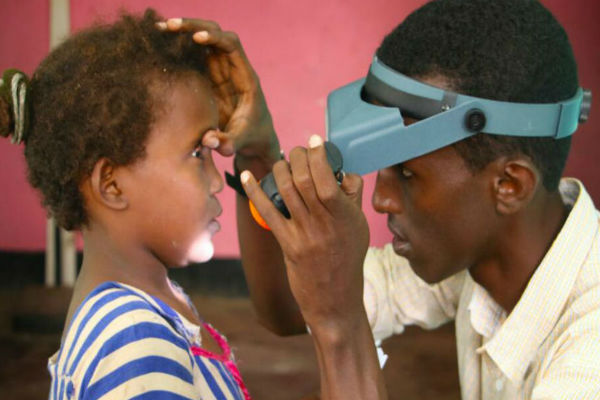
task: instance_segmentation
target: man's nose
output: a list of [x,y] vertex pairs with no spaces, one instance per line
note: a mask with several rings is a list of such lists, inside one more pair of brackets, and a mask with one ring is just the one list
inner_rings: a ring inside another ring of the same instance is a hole
[[400,182],[398,180],[397,174],[392,167],[389,167],[378,171],[375,187],[372,198],[372,204],[376,212],[388,214],[400,214],[403,210],[400,198],[401,192]]

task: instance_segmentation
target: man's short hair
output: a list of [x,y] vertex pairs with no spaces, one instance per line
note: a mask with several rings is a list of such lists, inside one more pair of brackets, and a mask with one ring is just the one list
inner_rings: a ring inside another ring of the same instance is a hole
[[[384,39],[377,52],[379,59],[387,65],[404,74],[417,79],[440,74],[449,79],[451,89],[462,94],[503,101],[533,103],[554,103],[574,96],[579,86],[576,65],[572,49],[565,31],[551,13],[536,0],[436,0],[428,3],[411,14]],[[550,138],[523,138],[485,134],[481,133],[453,145],[471,170],[478,171],[501,156],[527,155],[541,173],[545,188],[550,191],[556,190],[566,161],[570,146],[570,137],[558,140]]]

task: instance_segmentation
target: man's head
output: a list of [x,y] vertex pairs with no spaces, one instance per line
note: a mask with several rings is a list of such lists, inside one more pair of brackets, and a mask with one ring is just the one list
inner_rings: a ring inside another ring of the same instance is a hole
[[[404,74],[420,80],[427,77],[440,76],[447,78],[451,89],[462,94],[494,100],[529,103],[553,103],[573,97],[578,88],[577,67],[566,33],[550,12],[535,0],[439,0],[430,2],[407,17],[405,21],[386,37],[377,52],[379,59],[388,66]],[[453,145],[473,171],[479,170],[493,160],[503,155],[512,156],[519,153],[529,157],[542,175],[544,187],[548,190],[556,190],[570,148],[570,137],[559,140],[548,138],[520,138],[480,134]]]
[[[463,269],[490,262],[498,256],[499,244],[514,226],[514,222],[532,210],[532,204],[545,205],[543,197],[554,196],[569,151],[570,137],[558,140],[551,138],[521,138],[481,133],[425,155],[379,171],[373,202],[376,211],[389,214],[389,226],[394,235],[394,245],[396,252],[407,257],[416,273],[429,283],[437,282]],[[427,84],[465,95],[501,101],[531,103],[553,103],[573,97],[578,89],[576,66],[570,45],[563,29],[548,11],[536,1],[522,0],[437,0],[429,3],[413,13],[385,39],[377,52],[379,60],[396,71]],[[405,125],[416,121],[405,117]]]

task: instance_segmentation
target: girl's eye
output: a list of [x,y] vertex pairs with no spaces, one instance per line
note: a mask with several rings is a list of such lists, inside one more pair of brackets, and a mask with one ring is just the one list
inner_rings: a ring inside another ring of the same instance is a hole
[[191,156],[199,159],[204,159],[204,151],[203,153],[204,147],[199,145],[194,149]]

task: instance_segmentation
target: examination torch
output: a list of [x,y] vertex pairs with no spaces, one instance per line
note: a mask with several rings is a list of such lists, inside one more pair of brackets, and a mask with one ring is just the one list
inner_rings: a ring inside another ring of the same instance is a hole
[[[260,180],[259,184],[269,199],[274,205],[286,218],[290,219],[290,214],[278,190],[273,174],[269,173],[264,178]],[[343,161],[341,153],[337,147],[332,142],[326,141],[324,144],[327,160],[338,183],[341,184],[344,176],[343,169]],[[259,225],[265,229],[270,230],[270,229],[253,204],[250,200],[249,203],[250,211],[254,219]]]

